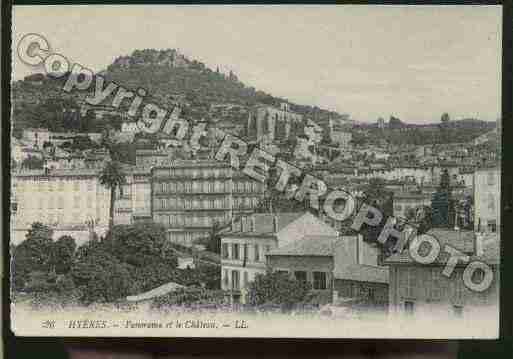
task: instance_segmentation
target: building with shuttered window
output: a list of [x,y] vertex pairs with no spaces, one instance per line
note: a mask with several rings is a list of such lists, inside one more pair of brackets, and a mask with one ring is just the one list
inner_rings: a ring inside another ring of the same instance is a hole
[[188,246],[192,245],[199,239],[208,237],[211,230],[215,223],[222,226],[231,222],[232,217],[252,213],[263,197],[264,184],[253,179],[238,171],[233,170],[227,163],[211,160],[178,160],[165,167],[154,167],[151,172],[151,210],[153,221],[161,224],[168,229],[168,240]]

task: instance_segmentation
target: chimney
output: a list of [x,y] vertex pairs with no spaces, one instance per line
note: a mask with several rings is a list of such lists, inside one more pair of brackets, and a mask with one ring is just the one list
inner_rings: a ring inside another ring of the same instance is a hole
[[484,252],[483,245],[484,235],[481,233],[475,233],[474,236],[474,254],[477,256],[482,256]]

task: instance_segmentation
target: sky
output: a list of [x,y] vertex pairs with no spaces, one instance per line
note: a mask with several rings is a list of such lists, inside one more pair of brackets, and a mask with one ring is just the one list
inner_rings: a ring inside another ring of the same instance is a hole
[[[154,48],[159,49],[176,48],[189,57],[203,62],[213,70],[218,66],[222,72],[234,71],[244,84],[300,104],[314,106],[349,114],[353,120],[371,122],[380,117],[387,119],[392,115],[410,123],[425,123],[438,122],[442,113],[447,112],[454,119],[471,117],[493,121],[500,117],[501,97],[502,9],[498,6],[298,6],[271,5],[265,6],[234,5],[203,6],[63,6],[16,6],[13,10],[13,48],[26,33],[38,33],[46,38],[55,52],[96,71],[104,70],[117,56],[128,55],[135,49]],[[13,79],[20,79],[39,70],[26,65],[13,55]]]

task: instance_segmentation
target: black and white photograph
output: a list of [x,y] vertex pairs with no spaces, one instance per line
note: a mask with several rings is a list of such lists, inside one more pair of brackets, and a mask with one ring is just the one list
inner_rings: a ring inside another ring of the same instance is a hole
[[29,5],[12,7],[9,246],[11,331],[17,336],[48,337],[170,337],[495,339],[499,337],[501,173],[502,6],[255,5]]

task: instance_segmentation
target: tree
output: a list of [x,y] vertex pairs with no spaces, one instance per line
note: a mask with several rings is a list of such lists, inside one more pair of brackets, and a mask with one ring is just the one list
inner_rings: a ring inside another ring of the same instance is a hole
[[450,143],[451,141],[449,133],[449,124],[450,118],[448,113],[444,113],[443,115],[442,113],[441,120],[440,129],[442,133],[441,132],[442,143]]
[[275,271],[269,271],[264,274],[257,274],[254,281],[250,283],[248,295],[250,304],[255,305],[272,304],[281,305],[288,309],[289,309],[295,304],[302,302],[306,297],[311,288],[310,283],[290,278],[288,274]]
[[135,284],[131,275],[130,276],[131,269],[129,265],[121,262],[111,254],[105,251],[99,245],[93,245],[88,251],[84,251],[74,264],[71,271],[71,275],[75,284],[80,288],[81,296],[81,301],[87,304],[94,302],[113,302],[135,292]]
[[43,272],[48,272],[50,268],[50,262],[52,250],[52,239],[53,231],[48,227],[39,222],[33,223],[26,236],[26,240],[21,243],[12,249],[13,257],[12,266],[14,287],[22,290],[30,279],[30,273],[38,271]]
[[441,119],[441,123],[446,127],[450,120],[450,117],[448,113],[444,113],[443,115],[442,113]]
[[454,204],[451,196],[452,192],[450,181],[450,177],[447,169],[444,169],[441,175],[440,182],[436,192],[432,196],[431,204],[432,212],[432,223],[434,227],[451,227],[454,223]]
[[105,249],[117,257],[120,261],[137,267],[141,267],[149,265],[158,261],[166,263],[170,269],[176,267],[176,256],[166,240],[166,232],[163,226],[153,223],[139,223],[132,225],[120,225],[114,226],[112,231],[108,235],[110,240]]
[[73,262],[75,252],[76,248],[76,243],[74,238],[67,235],[65,235],[60,237],[57,241],[53,243],[50,260],[50,266],[54,269],[56,274],[64,274],[68,273],[71,269]]
[[110,189],[110,197],[109,220],[109,230],[112,231],[113,226],[114,212],[116,196],[116,191],[119,187],[120,194],[123,195],[123,186],[126,182],[126,177],[123,171],[119,162],[110,161],[105,164],[100,175],[100,183],[109,189]]

